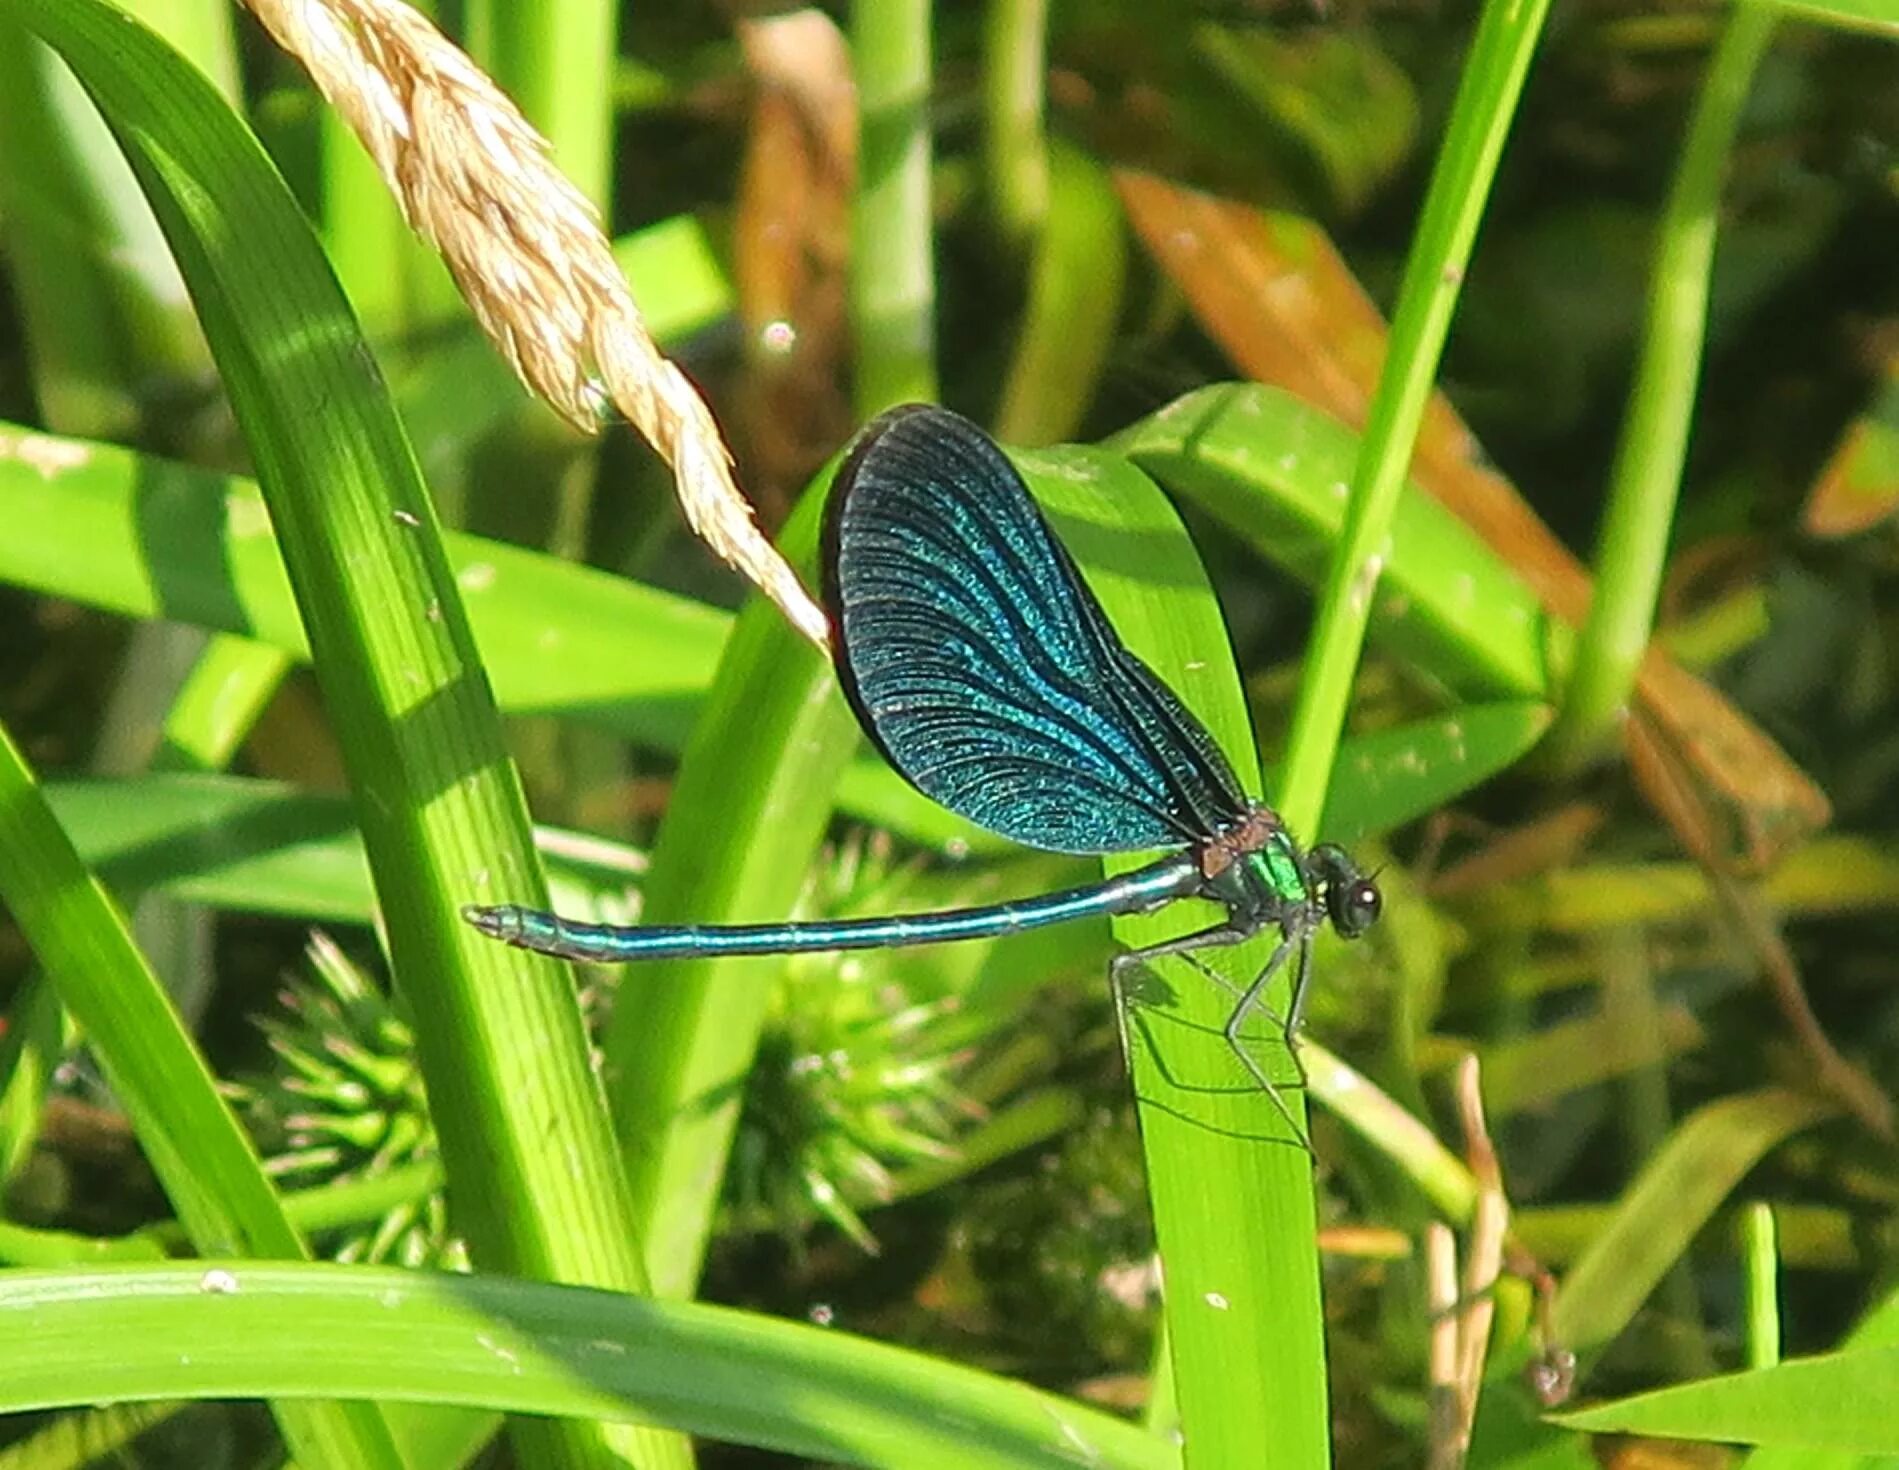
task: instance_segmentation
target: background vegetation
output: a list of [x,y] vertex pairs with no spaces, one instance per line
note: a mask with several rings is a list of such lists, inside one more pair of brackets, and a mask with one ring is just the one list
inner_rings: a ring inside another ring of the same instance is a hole
[[827,461],[882,406],[937,397],[1008,442],[1114,618],[1301,831],[1382,865],[1387,921],[1361,945],[1320,944],[1305,1057],[1312,1158],[1221,1051],[1221,991],[1172,963],[1116,1003],[1107,958],[1188,914],[921,952],[645,967],[577,976],[472,936],[460,903],[550,891],[563,912],[707,921],[942,908],[1087,881],[1098,867],[1008,848],[922,802],[861,747],[822,657],[682,528],[664,463],[625,429],[587,439],[528,399],[342,125],[248,17],[210,2],[131,6],[163,43],[97,0],[0,0],[0,1059],[1,1465],[462,1464],[1179,1465],[1287,1465],[1884,1464],[1899,1456],[1899,1174],[1890,1091],[1899,1057],[1893,519],[1899,504],[1899,23],[1879,0],[1733,8],[918,4],[753,14],[707,6],[461,4],[436,16],[521,104],[602,216],[652,331],[711,399],[760,516],[807,579]]

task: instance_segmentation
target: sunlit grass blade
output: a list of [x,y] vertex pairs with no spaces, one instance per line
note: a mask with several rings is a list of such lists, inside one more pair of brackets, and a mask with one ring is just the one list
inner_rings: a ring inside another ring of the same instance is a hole
[[[1150,987],[1136,981],[1121,1004],[1165,1284],[1166,1326],[1182,1425],[1197,1464],[1253,1464],[1270,1444],[1275,1465],[1327,1464],[1326,1389],[1311,1160],[1264,1095],[1235,1061],[1221,1034],[1233,997],[1186,964],[1166,962]],[[1019,464],[1119,633],[1207,725],[1249,790],[1257,790],[1257,752],[1224,621],[1176,510],[1145,475],[1114,453],[1072,449],[1022,454]],[[1205,925],[1204,913],[1178,903],[1161,915],[1115,921],[1116,940],[1130,948]],[[1266,958],[1271,939],[1200,956],[1230,982],[1247,984]],[[1139,859],[1114,861],[1117,872]]]
[[1743,1264],[1746,1294],[1747,1366],[1754,1369],[1773,1367],[1780,1359],[1782,1336],[1780,1309],[1781,1260],[1778,1245],[1778,1231],[1772,1206],[1758,1200],[1749,1203],[1742,1212]]
[[[271,781],[203,773],[51,784],[48,799],[82,854],[118,892],[136,894],[154,890],[211,907],[318,922],[370,925],[378,918],[375,893],[350,802]],[[644,853],[606,840],[543,827],[534,834],[557,903],[602,918],[623,916],[632,905],[632,889],[647,866]]]
[[[193,1243],[204,1254],[244,1252],[295,1259],[305,1254],[251,1147],[160,983],[136,948],[123,918],[94,878],[84,869],[9,735],[0,727],[0,896],[31,943],[60,1001],[83,1028]],[[372,1406],[339,1404],[284,1408],[278,1418],[290,1445],[317,1465],[395,1466],[399,1463],[389,1432]]]
[[[309,650],[278,547],[266,533],[268,515],[252,481],[106,445],[0,426],[0,510],[13,532],[0,540],[0,580],[137,618],[163,618],[245,636],[303,659]],[[733,624],[727,612],[634,581],[492,540],[450,532],[442,538],[489,676],[502,707],[514,713],[564,714],[662,751],[682,747]],[[846,810],[932,844],[994,850],[1002,842],[923,800],[878,758],[855,760],[838,788]]]
[[934,225],[931,208],[933,139],[928,107],[933,69],[930,0],[888,0],[882,4],[854,6],[850,14],[850,40],[859,107],[858,180],[852,211],[851,321],[856,354],[855,381],[856,408],[863,420],[901,403],[937,400]]
[[1592,1432],[1641,1434],[1680,1439],[1764,1445],[1804,1451],[1844,1451],[1867,1456],[1899,1455],[1899,1396],[1891,1391],[1899,1376],[1899,1346],[1876,1346],[1790,1360],[1776,1366],[1687,1383],[1564,1414],[1558,1420],[1567,1427]]
[[1404,496],[1408,468],[1503,150],[1549,7],[1549,0],[1488,0],[1482,5],[1408,249],[1387,350],[1367,414],[1362,448],[1351,473],[1339,541],[1318,598],[1281,775],[1281,808],[1293,830],[1307,829],[1322,809],[1379,578],[1393,551],[1396,513]]
[[[1310,583],[1320,579],[1342,528],[1347,487],[1361,441],[1339,422],[1278,390],[1254,385],[1219,385],[1197,390],[1117,435],[1113,444],[1173,493],[1219,520],[1256,551]],[[1443,507],[1421,494],[1411,494],[1397,503],[1389,555],[1370,608],[1380,644],[1474,697],[1549,699],[1569,640],[1568,630],[1553,622],[1518,573]]]
[[0,1413],[67,1404],[189,1397],[252,1397],[280,1391],[493,1407],[529,1414],[652,1420],[716,1438],[773,1448],[830,1462],[911,1470],[1070,1470],[1079,1461],[1109,1470],[1174,1470],[1177,1447],[1106,1413],[1016,1383],[830,1329],[703,1305],[670,1303],[504,1278],[318,1265],[261,1267],[232,1261],[213,1267],[138,1267],[0,1276],[0,1364]]
[[1076,433],[1093,399],[1106,361],[1122,303],[1127,248],[1119,205],[1103,165],[1064,144],[1047,151],[1047,212],[1042,219],[1031,268],[1029,300],[993,427],[1002,441],[1030,446],[1066,440]]
[[291,666],[286,653],[251,640],[219,634],[209,638],[168,707],[151,768],[158,771],[221,770],[230,763]]
[[1754,75],[1771,42],[1776,16],[1767,5],[1752,3],[1731,10],[1702,87],[1658,228],[1644,331],[1601,525],[1594,594],[1550,746],[1563,758],[1579,760],[1609,741],[1625,710],[1649,642],[1672,538],[1700,377],[1708,322],[1722,185]]
[[1551,707],[1533,700],[1461,706],[1442,715],[1343,741],[1338,763],[1339,777],[1329,790],[1317,833],[1321,839],[1349,844],[1366,835],[1386,832],[1438,809],[1512,764],[1533,747],[1551,721]]
[[[398,980],[416,1017],[421,1055],[455,1192],[457,1221],[478,1261],[531,1273],[637,1288],[644,1280],[610,1132],[566,972],[486,944],[460,921],[460,905],[489,893],[498,873],[513,891],[539,892],[524,809],[416,465],[355,323],[298,207],[251,135],[206,85],[151,36],[96,0],[50,0],[29,10],[28,23],[61,52],[100,105],[153,204],[191,291],[262,484],[358,803]],[[684,1446],[663,1435],[614,1427],[525,1423],[516,1432],[580,1466],[625,1453],[683,1464]]]

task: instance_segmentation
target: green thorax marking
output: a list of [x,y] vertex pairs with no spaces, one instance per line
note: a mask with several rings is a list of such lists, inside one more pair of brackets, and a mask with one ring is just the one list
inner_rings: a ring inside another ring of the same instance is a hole
[[1263,847],[1243,858],[1254,873],[1282,901],[1289,904],[1302,904],[1308,901],[1309,896],[1296,849],[1290,837],[1281,830],[1271,834]]

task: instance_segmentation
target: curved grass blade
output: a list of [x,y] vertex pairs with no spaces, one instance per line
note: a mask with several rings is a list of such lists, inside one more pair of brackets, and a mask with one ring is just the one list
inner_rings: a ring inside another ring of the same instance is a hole
[[1554,1310],[1556,1338],[1579,1353],[1602,1345],[1622,1329],[1696,1234],[1760,1158],[1788,1136],[1833,1116],[1837,1109],[1825,1100],[1780,1089],[1768,1089],[1707,1104],[1682,1122],[1625,1193],[1615,1215],[1566,1276]]
[[1337,763],[1338,776],[1328,793],[1317,835],[1325,840],[1349,844],[1364,836],[1384,832],[1431,812],[1513,764],[1535,746],[1552,719],[1552,707],[1536,701],[1513,701],[1460,707],[1439,716],[1343,741]]
[[[61,1002],[85,1031],[192,1243],[209,1255],[239,1250],[266,1256],[303,1257],[305,1246],[287,1220],[252,1146],[223,1098],[169,998],[131,939],[128,926],[96,880],[84,869],[9,735],[0,727],[0,895],[34,949]],[[277,1421],[295,1452],[316,1465],[388,1467],[401,1464],[390,1433],[372,1404],[284,1406]]]
[[[1305,1149],[1289,1139],[1272,1101],[1237,1068],[1221,1034],[1233,998],[1185,963],[1162,961],[1142,995],[1125,997],[1125,1031],[1166,1285],[1167,1329],[1182,1425],[1203,1464],[1253,1464],[1270,1444],[1275,1465],[1327,1464],[1328,1433],[1312,1175]],[[1145,474],[1111,452],[1071,448],[1014,456],[1121,637],[1206,724],[1249,792],[1258,793],[1256,748],[1221,612],[1174,507]],[[1179,902],[1158,915],[1115,920],[1116,939],[1136,948],[1204,926],[1212,909]],[[1200,955],[1230,983],[1250,983],[1271,946],[1256,942]],[[1113,873],[1139,864],[1134,855],[1104,865]],[[1283,982],[1272,1002],[1284,1012]]]
[[[11,532],[0,540],[0,580],[133,617],[159,617],[246,636],[307,660],[308,646],[262,500],[250,480],[87,441],[0,426],[0,512]],[[484,538],[449,532],[442,539],[498,701],[512,713],[564,714],[664,751],[683,747],[733,622],[729,613],[627,579]],[[839,785],[839,800],[851,814],[939,847],[995,851],[1007,844],[923,800],[881,761],[866,756],[853,762]]]
[[1891,1389],[1899,1379],[1899,1345],[1855,1349],[1782,1363],[1774,1367],[1704,1379],[1556,1416],[1556,1422],[1569,1428],[1593,1432],[1657,1435],[1675,1439],[1751,1444],[1804,1451],[1829,1451],[1871,1456],[1899,1455],[1899,1397]]
[[701,1434],[841,1463],[905,1470],[1072,1470],[1078,1463],[1110,1470],[1176,1470],[1177,1448],[1107,1413],[1007,1380],[837,1331],[705,1305],[666,1303],[595,1290],[491,1277],[331,1265],[263,1266],[237,1263],[6,1273],[0,1287],[0,1410],[183,1397],[250,1397],[281,1391],[492,1407],[528,1414],[649,1419]]
[[[1312,584],[1319,580],[1342,527],[1346,492],[1359,451],[1359,437],[1337,421],[1279,390],[1253,385],[1216,385],[1193,392],[1117,435],[1112,444],[1176,495],[1199,506],[1257,551]],[[1548,617],[1530,587],[1470,529],[1426,495],[1409,493],[1399,501],[1393,525],[1390,560],[1382,572],[1372,612],[1379,639],[1404,658],[1473,698],[1551,699],[1574,633]]]
[[[99,104],[153,205],[196,303],[263,487],[355,793],[388,924],[393,965],[413,1011],[461,1226],[478,1260],[538,1274],[638,1287],[644,1280],[611,1137],[571,988],[558,968],[493,952],[459,922],[458,909],[499,867],[515,889],[538,888],[523,805],[415,463],[359,331],[299,209],[253,137],[197,75],[148,33],[97,0],[46,0],[23,11],[28,25],[58,50]],[[660,1435],[611,1427],[522,1425],[514,1432],[579,1466],[641,1456],[656,1464],[685,1462],[685,1446]]]
[[[350,802],[268,780],[203,773],[176,773],[120,780],[86,780],[49,784],[47,798],[85,860],[121,895],[157,891],[208,906],[317,922],[371,924],[377,917],[376,897]],[[557,904],[602,918],[624,917],[633,905],[629,887],[648,867],[643,852],[601,839],[550,827],[534,832]]]

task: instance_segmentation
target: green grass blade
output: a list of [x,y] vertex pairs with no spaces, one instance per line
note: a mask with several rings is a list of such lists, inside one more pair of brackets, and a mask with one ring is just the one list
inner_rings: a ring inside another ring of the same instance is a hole
[[[830,815],[835,781],[858,742],[856,723],[837,693],[828,662],[760,599],[752,599],[727,644],[695,735],[687,746],[653,853],[643,915],[651,922],[721,923],[786,914],[800,890]],[[698,1280],[745,1074],[754,1055],[777,959],[662,961],[642,965],[621,990],[603,1047],[617,1121],[657,1292],[689,1294]],[[815,550],[822,481],[802,501],[779,541],[794,567],[806,564]]]
[[70,1047],[68,1017],[43,972],[28,975],[10,998],[4,1035],[0,1035],[0,1177],[10,1186],[18,1180],[38,1147],[45,1115],[47,1090]]
[[180,1414],[186,1406],[176,1403],[120,1405],[86,1410],[57,1419],[0,1450],[0,1470],[66,1470],[103,1463],[137,1463],[126,1451],[139,1436]]
[[230,1265],[7,1273],[0,1283],[0,1365],[0,1413],[44,1406],[187,1397],[251,1397],[268,1393],[380,1394],[394,1400],[486,1406],[533,1414],[643,1418],[714,1437],[837,1462],[905,1470],[1072,1470],[1078,1463],[1110,1470],[1171,1470],[1180,1463],[1174,1446],[1106,1413],[1016,1383],[834,1330],[718,1308],[512,1280],[376,1268]]
[[[305,1253],[245,1136],[161,985],[135,947],[124,919],[74,852],[11,738],[0,727],[0,895],[34,949],[62,1004],[85,1031],[175,1209],[199,1251],[299,1258]],[[277,1415],[288,1443],[312,1464],[345,1467],[399,1465],[388,1429],[371,1404],[284,1406]]]
[[1601,1346],[1622,1329],[1700,1229],[1761,1157],[1788,1136],[1832,1116],[1836,1108],[1822,1100],[1776,1088],[1709,1103],[1684,1120],[1625,1193],[1610,1223],[1567,1274],[1555,1307],[1556,1339],[1579,1353]]
[[[412,1009],[458,1214],[477,1261],[526,1273],[633,1287],[644,1279],[616,1155],[567,972],[487,943],[459,919],[460,904],[493,896],[502,876],[512,897],[540,893],[521,799],[415,463],[345,302],[296,204],[252,137],[222,102],[156,40],[95,0],[47,0],[28,9],[28,23],[57,47],[99,103],[156,210],[192,293],[260,476],[356,798],[388,928],[393,967]],[[669,1438],[610,1427],[524,1425],[517,1435],[574,1465],[612,1462],[622,1453],[682,1464],[685,1448]]]
[[[1189,1465],[1231,1465],[1320,1466],[1328,1464],[1327,1402],[1311,1160],[1288,1133],[1275,1108],[1233,1058],[1220,1033],[1233,999],[1188,965],[1167,960],[1127,1004],[1125,1025],[1165,1284],[1166,1326]],[[1258,788],[1256,748],[1222,616],[1176,511],[1154,483],[1126,461],[1107,452],[1067,449],[1020,456],[1031,484],[1124,639],[1205,722],[1250,790]],[[1182,903],[1154,916],[1116,920],[1115,937],[1125,946],[1149,944],[1212,922],[1212,908]],[[1250,982],[1270,947],[1270,938],[1202,956],[1231,983]],[[1271,999],[1284,1011],[1284,980]],[[1287,1103],[1302,1106],[1295,1088]]]
[[1453,1154],[1424,1122],[1398,1104],[1376,1084],[1309,1037],[1302,1041],[1301,1054],[1312,1095],[1392,1162],[1446,1220],[1461,1225],[1467,1222],[1476,1205],[1479,1187],[1468,1166]]
[[1847,1452],[1860,1455],[1899,1455],[1899,1396],[1892,1388],[1899,1380],[1899,1345],[1853,1349],[1784,1363],[1777,1366],[1696,1381],[1557,1416],[1564,1426],[1589,1432],[1638,1434],[1681,1439],[1773,1446],[1805,1452]]
[[[1359,438],[1335,420],[1279,390],[1253,385],[1215,385],[1189,394],[1118,435],[1112,444],[1176,495],[1217,519],[1258,552],[1311,584],[1319,581],[1343,532],[1346,487],[1361,451]],[[1473,698],[1549,699],[1553,693],[1552,665],[1564,658],[1569,634],[1548,618],[1536,596],[1515,570],[1442,506],[1423,494],[1409,494],[1396,504],[1390,553],[1371,610],[1382,645]]]
[[[174,773],[149,777],[52,783],[47,794],[55,812],[89,865],[122,896],[157,890],[187,901],[238,911],[328,923],[373,924],[377,915],[375,892],[349,800],[315,794],[278,782],[206,773]],[[550,871],[550,891],[560,907],[605,918],[625,917],[630,883],[647,868],[643,853],[599,838],[543,827],[534,838]]]
[[1320,838],[1350,845],[1365,836],[1378,834],[1435,811],[1518,760],[1533,747],[1551,722],[1551,707],[1531,700],[1463,706],[1436,717],[1369,734],[1342,743],[1337,778],[1328,794],[1317,832]]
[[1771,7],[1743,3],[1731,11],[1701,91],[1658,231],[1641,353],[1618,446],[1599,543],[1594,594],[1551,745],[1572,758],[1590,754],[1618,729],[1652,632],[1693,420],[1707,326],[1721,190],[1730,153],[1756,70],[1768,47],[1777,17]]
[[855,404],[862,419],[904,402],[934,401],[938,397],[935,361],[935,262],[931,198],[932,139],[928,111],[932,77],[930,0],[884,0],[851,7],[850,36],[859,115],[858,186],[853,202],[850,304],[855,347]]
[[[245,636],[305,659],[309,649],[264,505],[252,481],[95,443],[0,426],[0,512],[11,532],[0,540],[0,580],[134,617],[167,619]],[[731,628],[731,614],[633,581],[495,541],[449,532],[443,540],[488,673],[502,707],[516,713],[565,714],[659,750],[679,750],[686,740]],[[839,786],[839,799],[851,813],[939,847],[958,841],[974,852],[1008,845],[925,801],[877,759],[856,760]]]
[[[203,341],[182,294],[176,267],[125,163],[80,87],[47,49],[32,41],[16,16],[0,12],[0,195],[9,271],[27,324],[35,393],[49,424],[68,433],[117,434],[137,431],[154,381],[190,378],[208,370]],[[163,0],[140,8],[233,97],[238,91],[236,59],[228,9],[198,0]]]
[[1745,1312],[1748,1368],[1753,1369],[1769,1368],[1779,1363],[1782,1337],[1779,1305],[1781,1270],[1776,1223],[1772,1205],[1756,1200],[1745,1207],[1743,1214],[1743,1265],[1746,1303]]
[[522,5],[509,0],[470,0],[465,18],[470,51],[545,138],[563,173],[603,212],[610,201],[613,177],[612,73],[618,46],[618,7],[609,0],[568,0],[558,5]]
[[321,232],[324,249],[365,333],[379,342],[415,339],[439,323],[430,321],[428,311],[412,289],[431,253],[412,231],[369,154],[351,128],[333,108],[324,107],[319,128]]
[[150,765],[156,771],[221,770],[230,763],[291,667],[286,653],[255,641],[224,635],[210,637],[175,694],[163,722],[159,746]]
[[1344,526],[1318,606],[1288,741],[1282,796],[1284,815],[1293,831],[1311,831],[1323,805],[1378,578],[1393,553],[1394,520],[1417,436],[1500,156],[1548,9],[1548,0],[1485,0],[1407,259],[1383,368],[1367,414],[1363,450],[1351,477]]
[[983,39],[984,158],[986,182],[999,236],[1017,249],[1032,244],[1041,228],[1049,205],[1050,170],[1044,126],[1048,28],[1048,0],[986,0]]
[[634,293],[649,331],[662,346],[675,344],[736,311],[736,293],[703,223],[694,216],[682,214],[670,217],[614,240],[613,254]]
[[1095,396],[1122,306],[1127,241],[1119,202],[1103,164],[1071,147],[1061,144],[1047,151],[1047,209],[1035,245],[1027,307],[1004,384],[995,422],[996,435],[1006,442],[1028,446],[1048,444],[1074,436]]

